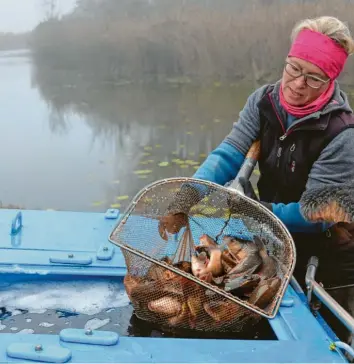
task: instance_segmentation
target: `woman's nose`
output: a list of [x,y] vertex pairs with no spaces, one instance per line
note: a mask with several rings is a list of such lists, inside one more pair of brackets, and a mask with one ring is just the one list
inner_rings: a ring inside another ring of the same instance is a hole
[[304,77],[302,74],[302,76],[295,78],[293,82],[294,82],[296,86],[300,88],[301,87],[306,87],[305,75]]

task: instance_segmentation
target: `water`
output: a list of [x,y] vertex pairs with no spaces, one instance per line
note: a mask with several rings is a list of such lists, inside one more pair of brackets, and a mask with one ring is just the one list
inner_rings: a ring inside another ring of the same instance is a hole
[[25,53],[3,52],[0,56],[0,93],[2,104],[0,111],[0,126],[3,131],[0,146],[0,161],[2,168],[2,177],[0,183],[0,200],[5,206],[10,204],[31,209],[53,209],[83,211],[104,211],[112,205],[123,209],[135,194],[148,183],[170,176],[191,176],[208,153],[220,143],[230,130],[249,91],[235,86],[200,88],[188,85],[165,84],[135,85],[118,85],[90,83],[76,72],[54,69],[36,65]]

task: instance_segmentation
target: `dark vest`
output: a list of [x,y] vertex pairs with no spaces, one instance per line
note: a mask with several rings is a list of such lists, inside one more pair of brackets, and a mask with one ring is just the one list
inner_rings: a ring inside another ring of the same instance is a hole
[[[261,174],[258,184],[260,199],[267,202],[282,203],[298,202],[305,189],[310,171],[314,163],[318,158],[322,150],[328,145],[330,141],[347,128],[354,127],[354,114],[338,111],[332,112],[320,117],[306,120],[287,131],[276,111],[269,94],[272,90],[268,90],[259,103],[261,147],[261,155],[259,161],[259,167]],[[330,285],[345,282],[354,283],[354,234],[349,250],[342,251],[341,244],[338,244],[338,238],[334,230],[329,230],[324,233],[316,234],[292,233],[296,245],[297,255],[297,262],[294,275],[300,282],[304,283],[307,261],[312,254],[320,258],[320,266],[318,272],[318,278],[326,284]]]
[[272,103],[269,92],[267,92],[258,104],[260,116],[261,154],[259,163],[259,167],[261,174],[258,184],[258,188],[261,200],[268,202],[283,203],[298,202],[305,188],[309,173],[314,163],[318,158],[321,152],[329,143],[334,138],[341,132],[350,127],[354,127],[354,118],[353,114],[341,111],[329,113],[316,119],[308,119],[292,128],[286,132],[285,128]]

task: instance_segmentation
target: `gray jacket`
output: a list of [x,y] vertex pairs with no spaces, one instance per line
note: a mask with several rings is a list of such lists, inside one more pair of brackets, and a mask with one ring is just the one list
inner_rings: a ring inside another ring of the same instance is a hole
[[[310,172],[306,188],[311,188],[334,183],[345,183],[354,179],[354,128],[348,128],[342,132],[329,143],[322,151],[319,158],[314,164]],[[239,120],[234,125],[231,132],[225,139],[226,142],[236,147],[241,153],[245,155],[249,149],[253,141],[257,138],[260,131],[260,122],[259,111],[257,105],[269,85],[264,85],[258,89],[249,96],[245,105],[239,115]],[[353,112],[349,104],[347,96],[340,88],[336,80],[335,89],[333,97],[323,110],[317,112],[295,121],[291,127],[305,120],[325,114],[335,110],[340,110]],[[279,101],[279,94],[280,80],[275,85],[272,95],[275,105],[284,125],[287,125],[286,120],[287,116]]]

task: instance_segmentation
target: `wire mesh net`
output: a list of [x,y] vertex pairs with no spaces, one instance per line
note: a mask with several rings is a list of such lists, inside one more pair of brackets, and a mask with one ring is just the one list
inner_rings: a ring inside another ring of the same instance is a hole
[[295,263],[295,247],[291,236],[280,220],[259,203],[236,191],[208,182],[190,178],[169,178],[149,185],[137,194],[111,233],[109,240],[120,247],[125,258],[127,273],[124,282],[127,293],[139,318],[156,323],[160,326],[208,331],[241,331],[244,325],[256,324],[262,317],[271,318],[275,316],[293,271]]

